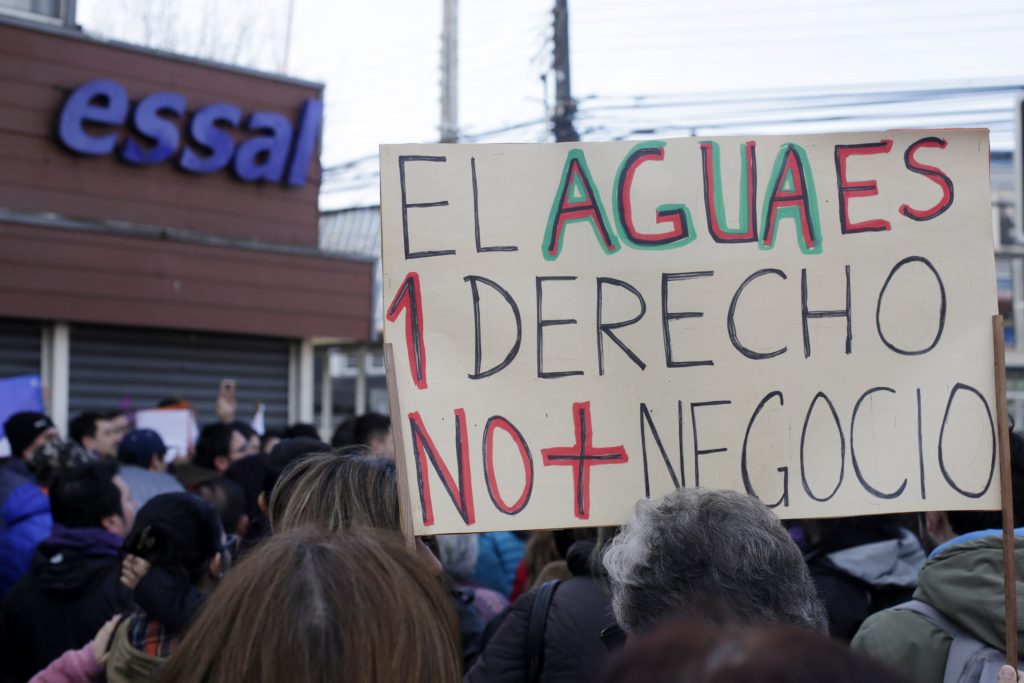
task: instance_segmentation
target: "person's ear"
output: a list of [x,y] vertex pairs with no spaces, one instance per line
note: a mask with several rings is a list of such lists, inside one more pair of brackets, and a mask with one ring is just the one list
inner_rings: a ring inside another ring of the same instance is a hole
[[230,465],[230,459],[226,456],[215,456],[213,460],[214,469],[219,472],[222,473],[226,472]]
[[257,500],[257,504],[260,510],[264,515],[268,515],[268,501],[265,492],[261,491],[258,496]]
[[101,520],[100,524],[103,529],[112,534],[123,537],[128,533],[124,519],[121,515],[108,515]]
[[215,580],[219,580],[223,575],[223,562],[222,553],[218,552],[210,562],[208,571],[211,577]]
[[97,445],[95,437],[87,436],[87,435],[82,437],[81,444],[83,448],[89,451],[93,451]]

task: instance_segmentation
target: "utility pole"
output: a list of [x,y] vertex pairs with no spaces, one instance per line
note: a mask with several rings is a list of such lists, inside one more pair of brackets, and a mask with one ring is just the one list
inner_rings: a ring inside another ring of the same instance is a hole
[[443,0],[443,15],[441,69],[441,121],[440,130],[442,143],[457,143],[458,132],[458,0]]
[[280,68],[280,74],[287,75],[290,63],[290,57],[292,37],[292,30],[294,11],[294,0],[288,0],[284,48]]
[[568,13],[567,0],[555,0],[554,15],[553,52],[553,69],[555,77],[555,103],[552,115],[552,128],[556,141],[578,141],[579,136],[573,125],[573,120],[576,110],[576,103],[571,96]]

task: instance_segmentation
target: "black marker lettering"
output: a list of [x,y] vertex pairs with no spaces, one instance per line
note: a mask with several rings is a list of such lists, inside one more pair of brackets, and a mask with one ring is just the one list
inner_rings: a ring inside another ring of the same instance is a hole
[[[748,445],[751,431],[758,416],[767,403],[774,398],[778,398],[780,406],[784,405],[784,397],[781,391],[773,391],[765,396],[760,402],[752,414],[747,426],[743,442],[741,454],[741,471],[746,493],[760,500],[760,496],[754,490],[748,469]],[[775,508],[781,505],[788,508],[789,502],[789,467],[784,466],[776,469],[783,475],[783,494],[775,503],[765,505],[770,508]]]
[[851,274],[850,267],[848,264],[845,268],[846,281],[845,298],[845,308],[837,310],[822,310],[812,311],[808,309],[807,269],[801,269],[801,303],[803,339],[805,358],[809,357],[811,353],[808,320],[813,319],[843,317],[847,322],[847,332],[845,348],[845,353],[849,355],[852,351],[852,315],[851,292]]
[[[496,374],[508,366],[517,355],[520,349],[522,338],[522,323],[519,309],[509,292],[493,281],[481,276],[471,275],[462,278],[471,285],[474,311],[475,348],[474,373],[467,375],[471,379],[482,379]],[[478,283],[484,284],[495,290],[507,302],[513,313],[516,327],[516,335],[514,343],[504,359],[497,365],[485,371],[481,370],[482,360],[482,341],[480,307],[480,299],[478,287]]]
[[674,320],[703,317],[703,312],[677,312],[668,310],[669,283],[673,282],[713,276],[715,271],[696,271],[698,272],[675,273],[663,273],[661,289],[662,299],[662,329],[667,367],[714,366],[713,360],[686,361],[676,361],[673,356],[671,343],[670,322]]
[[[607,335],[641,370],[645,370],[646,364],[628,347],[621,340],[613,331],[635,324],[642,319],[646,312],[647,306],[642,294],[630,284],[618,279],[607,277],[597,277],[597,347],[599,371],[599,375],[605,375],[604,352],[604,339],[603,335]],[[640,303],[640,311],[636,316],[626,321],[611,323],[603,323],[603,288],[605,284],[616,286],[625,289],[634,295]]]
[[426,208],[448,206],[448,200],[420,203],[409,203],[407,199],[406,176],[406,162],[415,161],[446,163],[446,157],[438,156],[403,155],[398,157],[401,200],[401,210],[402,216],[404,253],[406,259],[424,258],[438,256],[453,255],[457,252],[454,250],[414,251],[410,250],[408,209],[413,208]]
[[766,275],[775,275],[785,280],[788,276],[782,271],[774,268],[758,270],[748,277],[737,289],[732,299],[728,310],[727,323],[728,335],[735,349],[746,357],[755,360],[767,359],[781,355],[788,351],[787,347],[768,352],[759,352],[747,347],[739,341],[735,321],[735,315],[740,296],[747,286],[755,280]]
[[548,379],[585,374],[582,370],[575,370],[548,372],[544,370],[543,355],[543,336],[545,327],[561,325],[573,325],[578,323],[576,319],[561,319],[545,320],[542,313],[543,283],[547,281],[576,281],[576,276],[537,276],[536,281],[537,331],[537,377],[543,379]]
[[886,493],[875,488],[866,481],[856,457],[855,448],[855,432],[857,416],[863,401],[874,393],[883,392],[896,393],[894,389],[887,387],[874,387],[864,392],[857,400],[852,413],[850,439],[851,461],[857,478],[864,489],[877,498],[886,499],[892,499],[898,497],[906,488],[908,482],[906,478],[894,492]]

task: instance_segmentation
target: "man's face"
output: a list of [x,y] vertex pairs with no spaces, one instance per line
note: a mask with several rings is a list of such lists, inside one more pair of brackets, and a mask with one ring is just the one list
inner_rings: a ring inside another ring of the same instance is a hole
[[120,476],[115,476],[113,481],[121,493],[120,497],[122,510],[122,516],[108,518],[110,522],[105,522],[105,526],[106,530],[119,536],[125,537],[134,523],[135,515],[135,501],[128,486]]
[[58,441],[60,437],[56,427],[50,426],[36,437],[22,453],[21,455],[24,459],[30,456],[39,448],[48,442]]
[[91,448],[99,457],[113,459],[117,457],[117,449],[123,435],[119,433],[118,429],[114,420],[96,420],[96,431]]

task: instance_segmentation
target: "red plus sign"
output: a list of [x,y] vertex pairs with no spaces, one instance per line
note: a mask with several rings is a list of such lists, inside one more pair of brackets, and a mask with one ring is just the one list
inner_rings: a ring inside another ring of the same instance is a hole
[[576,443],[571,446],[542,449],[543,462],[545,466],[552,465],[570,466],[573,470],[574,486],[574,514],[579,519],[589,519],[590,490],[589,483],[591,467],[596,465],[622,463],[628,462],[628,455],[623,445],[600,448],[593,447],[593,435],[590,407],[590,402],[573,403],[573,414]]

